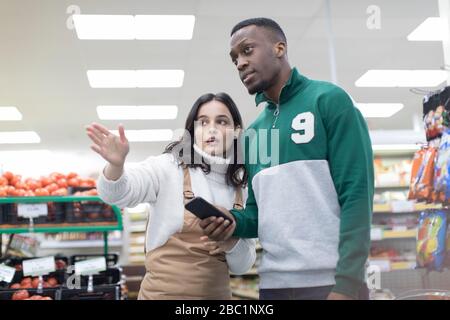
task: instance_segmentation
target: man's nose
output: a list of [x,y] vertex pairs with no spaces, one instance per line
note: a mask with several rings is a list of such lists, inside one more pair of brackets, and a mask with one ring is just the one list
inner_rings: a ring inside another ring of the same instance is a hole
[[240,71],[244,70],[248,65],[248,61],[245,59],[238,59],[237,64],[237,69]]

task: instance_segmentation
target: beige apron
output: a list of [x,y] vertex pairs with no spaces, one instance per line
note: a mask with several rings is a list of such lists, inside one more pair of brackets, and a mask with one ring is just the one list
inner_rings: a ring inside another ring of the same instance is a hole
[[[231,292],[229,282],[229,271],[224,252],[217,255],[210,255],[200,238],[204,234],[199,224],[200,220],[189,211],[185,210],[182,230],[172,235],[164,245],[147,253],[145,262],[146,274],[142,282],[138,298],[140,300],[158,300],[199,299],[222,300],[231,299]],[[188,168],[183,166],[184,182],[183,192],[185,204],[195,196],[192,191],[190,175]],[[242,189],[238,188],[236,192],[234,208],[243,209]]]

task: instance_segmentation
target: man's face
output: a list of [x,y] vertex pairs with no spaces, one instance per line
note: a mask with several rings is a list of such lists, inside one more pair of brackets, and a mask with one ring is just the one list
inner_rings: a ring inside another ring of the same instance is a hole
[[243,28],[234,33],[231,38],[230,47],[231,47],[230,54],[232,61],[236,66],[238,70],[240,78],[250,95],[267,90],[274,84],[279,71],[279,64],[275,52],[275,44],[268,35],[268,31],[261,27],[252,25]]

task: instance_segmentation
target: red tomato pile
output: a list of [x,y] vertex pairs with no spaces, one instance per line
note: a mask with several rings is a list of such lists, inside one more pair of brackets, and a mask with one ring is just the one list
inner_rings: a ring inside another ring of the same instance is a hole
[[30,297],[30,295],[28,291],[26,290],[19,290],[13,294],[11,300],[54,300],[50,297],[46,297],[38,295],[34,295]]
[[[78,187],[95,188],[96,184],[95,179],[89,178],[84,179],[79,177],[78,174],[73,172],[66,175],[61,173],[55,172],[45,177],[44,176],[39,179],[28,178],[23,180],[21,175],[16,175],[11,172],[6,172],[2,175],[0,175],[0,197],[5,197],[9,196],[14,197],[54,196],[64,196],[68,195],[68,187]],[[86,194],[90,196],[94,194]]]

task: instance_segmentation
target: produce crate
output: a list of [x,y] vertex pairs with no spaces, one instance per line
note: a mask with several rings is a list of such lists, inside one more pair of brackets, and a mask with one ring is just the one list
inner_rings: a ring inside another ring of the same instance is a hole
[[87,287],[83,287],[80,289],[71,289],[65,288],[61,289],[61,294],[60,299],[63,300],[121,300],[121,292],[120,285],[102,285],[100,286],[94,286],[94,292],[87,292]]
[[[41,216],[33,219],[33,223],[36,225],[50,223],[61,223],[65,221],[65,216],[66,212],[65,203],[49,202],[47,204],[48,216]],[[29,219],[18,216],[18,203],[7,203],[5,204],[0,204],[0,224],[25,225],[29,224]]]
[[77,262],[95,258],[105,257],[107,267],[111,268],[117,265],[119,258],[118,254],[107,254],[106,256],[102,254],[87,254],[83,255],[74,255],[70,257],[70,264],[73,265]]
[[66,213],[67,221],[72,223],[83,222],[92,222],[113,221],[117,221],[114,213],[112,207],[107,204],[101,202],[95,201],[80,201],[78,202],[74,202],[66,203]]
[[[60,300],[60,289],[52,288],[45,288],[44,290],[43,288],[43,293],[37,293],[37,289],[27,289],[25,290],[29,293],[30,297],[33,296],[39,295],[45,297],[49,297],[53,300]],[[21,290],[4,290],[0,291],[0,300],[12,300],[14,293],[15,293],[24,289],[19,289]]]

